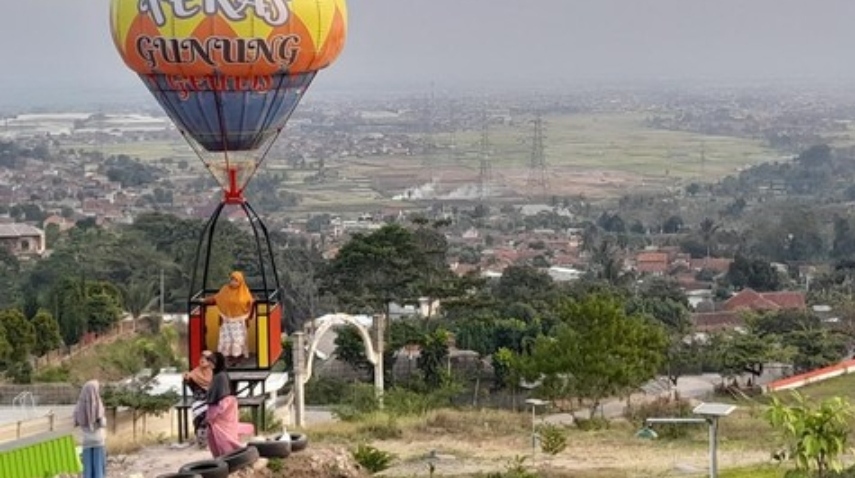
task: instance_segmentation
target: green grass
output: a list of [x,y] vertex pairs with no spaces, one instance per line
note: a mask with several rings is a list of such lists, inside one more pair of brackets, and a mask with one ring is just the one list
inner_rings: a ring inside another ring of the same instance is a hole
[[[855,374],[848,374],[804,387],[798,391],[814,400],[820,401],[832,397],[845,397],[851,402],[855,402]],[[789,394],[789,392],[785,391],[781,394]]]
[[[567,115],[545,118],[547,163],[552,166],[596,170],[606,169],[658,178],[697,178],[703,176],[718,177],[732,173],[743,167],[779,158],[782,155],[767,147],[761,141],[696,133],[651,129],[644,124],[645,115],[628,113],[624,114]],[[522,124],[518,126],[496,126],[491,129],[490,140],[494,167],[528,167],[531,151],[529,144],[531,125]],[[459,148],[469,152],[470,161],[477,166],[480,135],[478,131],[457,132]],[[447,139],[437,135],[436,142],[446,144]],[[705,159],[702,176],[701,159],[702,148]]]
[[783,477],[788,468],[780,467],[760,466],[762,467],[739,468],[724,470],[719,473],[719,478],[779,478]]

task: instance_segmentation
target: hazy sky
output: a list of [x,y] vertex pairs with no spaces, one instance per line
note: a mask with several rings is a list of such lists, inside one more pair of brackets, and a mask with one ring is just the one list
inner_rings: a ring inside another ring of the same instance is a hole
[[[855,0],[350,0],[350,40],[339,62],[320,76],[315,88],[342,88],[352,85],[379,87],[391,84],[429,85],[476,84],[484,82],[522,85],[529,82],[607,79],[704,78],[852,78],[855,87]],[[72,95],[78,90],[98,88],[125,89],[138,93],[144,89],[124,66],[111,43],[108,25],[108,0],[0,0],[0,107],[35,90]]]

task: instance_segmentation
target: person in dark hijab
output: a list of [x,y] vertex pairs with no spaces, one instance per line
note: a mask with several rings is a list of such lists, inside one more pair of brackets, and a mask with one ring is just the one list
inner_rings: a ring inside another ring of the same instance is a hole
[[238,426],[239,420],[237,399],[232,391],[226,368],[226,358],[221,352],[215,352],[211,357],[213,365],[213,378],[206,397],[208,406],[206,417],[208,424],[208,445],[213,457],[217,458],[242,447],[239,439]]
[[106,419],[104,406],[100,394],[100,386],[98,380],[90,380],[83,385],[73,415],[74,427],[80,427],[82,434],[82,444],[83,478],[104,478],[106,474],[106,461],[105,438]]

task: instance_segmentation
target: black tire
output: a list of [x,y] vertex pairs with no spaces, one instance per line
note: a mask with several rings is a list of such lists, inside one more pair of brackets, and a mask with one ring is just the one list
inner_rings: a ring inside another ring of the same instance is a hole
[[251,441],[246,445],[249,447],[255,447],[258,451],[260,457],[267,458],[287,458],[291,453],[291,444],[287,441],[279,441],[280,436],[273,438],[268,438],[264,441]]
[[248,447],[235,450],[218,458],[227,464],[229,473],[248,467],[255,463],[259,458],[259,452],[256,447],[252,446],[246,446]]
[[181,472],[177,473],[171,473],[158,475],[156,478],[203,478],[202,476],[196,473],[188,472]]
[[183,465],[178,471],[182,473],[187,473],[196,474],[203,478],[228,478],[229,473],[229,468],[226,462],[217,458],[216,460],[205,460],[193,462]]
[[299,452],[305,450],[308,446],[308,438],[306,434],[292,433],[290,434],[291,452],[294,453]]

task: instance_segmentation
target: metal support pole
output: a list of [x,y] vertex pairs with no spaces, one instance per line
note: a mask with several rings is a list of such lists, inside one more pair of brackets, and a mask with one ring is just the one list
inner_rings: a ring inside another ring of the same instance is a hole
[[296,332],[292,334],[293,342],[292,354],[293,362],[293,371],[294,375],[293,379],[294,387],[294,419],[296,427],[301,428],[305,425],[305,379],[305,344],[305,334],[302,332]]
[[709,441],[709,478],[718,478],[717,453],[717,426],[718,422],[717,418],[711,417],[707,418],[648,418],[645,422],[646,426],[654,424],[699,424],[703,423],[708,425]]
[[383,406],[383,395],[385,386],[384,381],[384,356],[385,334],[385,317],[382,313],[374,316],[373,325],[374,345],[376,362],[374,366],[374,377],[375,393],[381,407]]
[[532,418],[531,416],[532,424],[531,434],[532,456],[532,462],[535,463],[536,459],[537,432],[536,429],[536,405],[532,404],[531,411],[532,409]]
[[710,478],[717,478],[718,474],[717,453],[717,436],[718,420],[715,418],[709,418],[709,446]]

